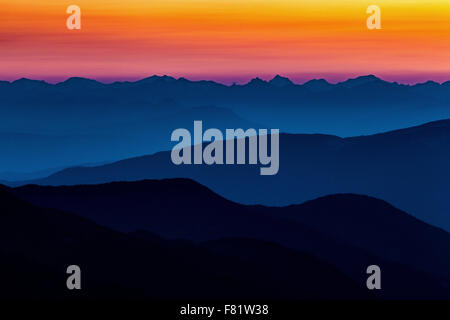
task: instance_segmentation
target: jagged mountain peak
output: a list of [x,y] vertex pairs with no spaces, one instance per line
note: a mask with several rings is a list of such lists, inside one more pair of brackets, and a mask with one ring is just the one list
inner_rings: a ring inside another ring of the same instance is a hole
[[279,76],[281,75],[276,75],[273,79],[268,82],[273,85],[278,87],[282,87],[295,84],[289,79],[290,78]]

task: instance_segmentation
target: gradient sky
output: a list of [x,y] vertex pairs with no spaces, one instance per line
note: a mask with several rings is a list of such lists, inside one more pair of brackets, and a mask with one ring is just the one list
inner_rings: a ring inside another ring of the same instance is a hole
[[[9,0],[0,0],[0,79],[11,80],[24,77],[57,81],[73,76],[96,78],[104,81],[142,78],[153,74],[179,76],[195,79],[212,79],[228,83],[233,81],[242,82],[256,76],[268,79],[276,74],[288,76],[298,82],[321,77],[336,81],[363,74],[375,74],[385,79],[408,83],[432,80],[442,82],[450,79],[450,0],[444,0],[244,0]],[[72,4],[80,5],[82,12],[82,30],[71,30],[66,29],[66,8]],[[381,7],[382,30],[368,30],[366,26],[366,9],[371,3]]]

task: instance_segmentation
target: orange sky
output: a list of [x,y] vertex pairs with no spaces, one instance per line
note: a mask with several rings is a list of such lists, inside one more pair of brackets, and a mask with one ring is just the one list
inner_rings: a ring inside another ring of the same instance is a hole
[[[58,80],[73,76],[81,76],[102,79],[135,79],[154,74],[166,74],[196,79],[200,78],[230,81],[250,78],[255,76],[270,77],[278,73],[301,80],[316,77],[324,77],[333,80],[357,75],[373,73],[389,80],[412,82],[430,79],[441,81],[450,80],[450,0],[444,0],[296,0],[69,0],[0,0],[0,78],[9,80],[25,77],[39,79]],[[82,11],[82,30],[67,30],[66,25],[66,8],[72,4],[78,5]],[[382,30],[368,30],[366,26],[366,9],[371,3],[381,7]]]

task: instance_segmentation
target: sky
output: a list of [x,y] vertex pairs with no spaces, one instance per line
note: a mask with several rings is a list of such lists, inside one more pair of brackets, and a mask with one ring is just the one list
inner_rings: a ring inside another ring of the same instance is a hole
[[[277,74],[289,77],[299,83],[314,78],[323,78],[335,82],[360,75],[374,74],[386,80],[411,83],[433,80],[440,82],[450,80],[450,0],[444,0],[234,0],[0,0],[0,80],[12,80],[24,77],[55,82],[74,76],[87,77],[105,81],[140,79],[154,74],[188,78],[194,80],[203,79],[229,83],[236,82],[241,83],[257,76],[267,80]],[[366,25],[367,7],[374,4],[381,8],[381,30],[369,30]],[[81,8],[81,30],[67,30],[67,7],[74,4]]]

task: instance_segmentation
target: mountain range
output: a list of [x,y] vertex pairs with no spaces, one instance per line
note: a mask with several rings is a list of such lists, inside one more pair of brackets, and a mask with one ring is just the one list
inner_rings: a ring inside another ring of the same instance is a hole
[[[19,199],[3,189],[0,192],[0,256],[1,260],[0,269],[4,276],[0,298],[9,300],[22,299],[51,300],[146,299],[158,300],[195,299],[209,300],[222,299],[279,299],[332,298],[369,299],[375,297],[365,291],[336,268],[321,261],[309,254],[283,247],[275,243],[248,239],[222,239],[201,244],[165,240],[149,232],[122,233],[100,226],[89,220],[56,210],[36,207]],[[65,286],[67,277],[66,268],[74,263],[81,268],[82,290],[69,291]],[[254,260],[241,259],[239,254],[259,252],[265,253]],[[226,253],[226,247],[238,245],[240,251],[235,254]],[[285,269],[284,265],[289,265],[290,270]]]
[[106,165],[90,167],[76,167],[63,170],[42,179],[12,183],[9,185],[39,184],[44,185],[63,185],[96,184],[114,181],[129,181],[145,179],[178,178],[190,178],[203,184],[228,199],[245,204],[258,204],[279,206],[299,203],[325,195],[339,193],[351,193],[364,194],[385,200],[426,222],[450,231],[450,203],[446,197],[450,192],[450,168],[450,120],[444,120],[413,127],[374,135],[348,138],[326,135],[302,135],[280,134],[280,168],[278,174],[273,176],[259,176],[259,166],[251,165],[174,165],[171,160],[170,152],[161,152],[151,155],[128,159]]
[[164,150],[170,148],[170,133],[177,128],[190,128],[193,120],[203,120],[208,127],[223,128],[276,128],[285,133],[318,133],[336,135],[344,137],[378,133],[450,117],[450,82],[441,83],[429,82],[413,85],[404,85],[385,81],[372,75],[368,75],[332,84],[323,79],[312,80],[302,84],[295,84],[287,78],[277,76],[269,81],[256,78],[246,84],[228,86],[211,81],[190,81],[184,78],[177,79],[167,76],[154,76],[133,82],[117,82],[105,84],[91,79],[74,78],[55,84],[35,80],[21,79],[11,82],[0,82],[0,118],[0,149],[4,151],[0,163],[2,171],[18,172],[46,170],[57,167],[67,167],[89,162],[110,162]]
[[[198,183],[185,179],[127,182],[88,186],[58,187],[27,186],[14,189],[1,187],[1,242],[0,254],[10,256],[9,262],[27,261],[43,282],[41,272],[51,278],[51,285],[64,280],[64,265],[78,263],[89,276],[86,281],[93,286],[86,294],[104,298],[106,288],[113,287],[109,294],[129,294],[133,297],[149,297],[157,293],[159,298],[190,297],[238,297],[325,298],[449,298],[450,260],[444,253],[450,249],[450,235],[446,232],[426,224],[384,202],[370,197],[346,194],[328,196],[299,205],[282,208],[257,206],[244,206],[224,199]],[[375,293],[365,290],[366,267],[373,264],[380,265],[382,272],[383,290]],[[47,292],[50,296],[59,291],[50,285]],[[20,275],[13,273],[12,281]]]

